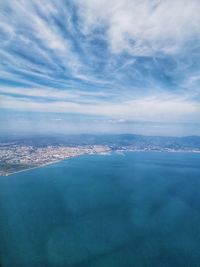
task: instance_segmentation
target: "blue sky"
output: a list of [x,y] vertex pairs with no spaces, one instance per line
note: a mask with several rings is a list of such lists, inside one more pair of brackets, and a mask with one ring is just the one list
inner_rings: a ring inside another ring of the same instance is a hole
[[1,123],[0,128],[2,132],[55,132],[69,133],[92,132],[102,133],[106,132],[119,133],[124,132],[161,135],[200,135],[200,7],[200,2],[196,0],[78,0],[71,1],[61,0],[56,1],[50,0],[1,0],[0,5],[0,116]]

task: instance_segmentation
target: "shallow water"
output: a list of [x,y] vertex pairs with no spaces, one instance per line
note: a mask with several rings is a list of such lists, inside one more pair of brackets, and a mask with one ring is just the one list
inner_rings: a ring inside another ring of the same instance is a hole
[[52,165],[0,178],[0,267],[52,267],[56,266],[97,267],[170,267],[199,266],[200,260],[200,154],[126,152],[125,156],[114,153],[110,155],[87,155],[74,158]]

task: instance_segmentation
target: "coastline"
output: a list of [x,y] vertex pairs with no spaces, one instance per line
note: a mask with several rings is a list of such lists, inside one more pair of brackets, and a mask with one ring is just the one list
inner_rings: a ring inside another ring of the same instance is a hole
[[4,175],[0,175],[0,177],[5,177],[13,175],[19,173],[35,169],[47,166],[53,164],[61,162],[67,159],[69,159],[84,155],[95,155],[93,154],[100,155],[108,155],[108,153],[101,152],[99,153],[84,153],[71,156],[68,156],[64,158],[54,161],[52,161],[36,166],[32,167],[28,167],[24,169],[16,171],[11,172]]
[[138,150],[140,149],[136,150],[129,149],[125,150],[117,149],[115,152],[119,153],[117,154],[122,154],[126,152],[144,152],[149,153],[147,152],[163,153],[187,153],[200,154],[200,150],[196,151],[196,150],[171,150],[172,151],[166,150]]
[[196,151],[190,150],[186,151],[182,150],[166,151],[156,150],[133,150],[129,149],[125,150],[117,149],[118,150],[108,152],[92,153],[84,153],[71,156],[66,157],[55,161],[51,161],[37,166],[32,167],[28,167],[24,169],[16,171],[11,172],[4,175],[1,175],[0,173],[0,177],[5,177],[13,175],[19,173],[24,172],[35,169],[47,166],[53,164],[61,162],[67,159],[69,159],[83,155],[95,155],[93,154],[100,155],[109,155],[113,152],[114,152],[120,155],[125,156],[125,154],[123,153],[130,152],[142,152],[149,153],[147,152],[164,153],[189,153],[200,154],[200,151]]
[[[50,162],[40,165],[32,167],[28,167],[24,169],[17,171],[11,172],[7,174],[3,175],[0,175],[0,177],[5,177],[10,176],[14,174],[23,172],[28,171],[33,169],[37,169],[38,168],[43,167],[56,163],[57,163],[65,160],[70,157],[67,157],[67,158],[61,159],[56,161]],[[72,158],[71,156],[70,158]]]

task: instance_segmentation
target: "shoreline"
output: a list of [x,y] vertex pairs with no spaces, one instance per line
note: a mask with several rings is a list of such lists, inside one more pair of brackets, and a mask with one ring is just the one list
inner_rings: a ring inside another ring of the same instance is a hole
[[12,172],[4,175],[0,175],[0,177],[5,177],[15,174],[27,171],[34,169],[41,168],[39,167],[44,167],[52,164],[60,162],[66,159],[68,158],[66,158],[64,159],[63,159],[56,161],[50,162],[40,165],[24,169],[17,171]]
[[84,154],[78,154],[80,155],[70,156],[69,156],[65,158],[54,161],[49,162],[36,166],[24,169],[17,171],[11,172],[7,174],[3,175],[0,175],[0,177],[5,177],[19,173],[27,171],[34,169],[41,168],[39,167],[44,167],[52,164],[61,162],[67,159],[69,159],[83,155],[86,155]]
[[149,153],[147,152],[164,153],[187,153],[200,154],[200,151],[183,151],[179,150],[175,151],[168,151],[150,150],[132,150],[130,149],[124,150],[116,149],[118,150],[111,151],[108,153],[102,153],[104,152],[96,153],[85,153],[72,156],[69,156],[65,158],[54,161],[49,162],[36,166],[32,167],[28,167],[24,169],[18,171],[14,171],[6,174],[4,175],[0,175],[0,177],[5,177],[13,175],[19,173],[35,169],[47,166],[53,164],[61,162],[67,159],[69,159],[80,156],[85,155],[109,155],[113,153],[111,152],[114,152],[120,155],[123,155],[124,157],[124,153],[129,152],[142,152]]
[[145,152],[149,153],[147,152],[163,153],[187,153],[200,154],[200,150],[186,150],[188,151],[182,150],[175,150],[169,151],[165,150],[167,151],[163,150],[138,150],[140,149],[136,150],[129,149],[125,150],[118,149],[114,151],[119,153],[134,152]]
[[108,155],[108,153],[105,153],[101,152],[99,153],[84,153],[71,156],[68,156],[62,159],[61,159],[54,161],[49,162],[36,166],[32,167],[28,167],[24,169],[16,171],[11,172],[4,175],[0,175],[0,177],[5,177],[13,175],[19,173],[35,169],[42,167],[43,167],[53,164],[61,162],[65,160],[73,158],[84,155]]

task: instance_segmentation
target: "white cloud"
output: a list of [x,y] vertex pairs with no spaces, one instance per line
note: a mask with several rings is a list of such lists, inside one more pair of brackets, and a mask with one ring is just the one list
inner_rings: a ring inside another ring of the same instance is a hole
[[[11,45],[14,44],[21,44],[25,51],[30,47],[30,53],[36,53],[36,57],[40,57],[55,66],[61,64],[71,71],[74,76],[79,74],[82,64],[77,54],[73,50],[70,39],[65,38],[53,19],[53,15],[57,15],[59,17],[62,10],[62,5],[58,8],[55,3],[50,1],[47,3],[43,1],[42,3],[35,0],[31,1],[19,0],[15,0],[11,1],[1,1],[2,11],[6,6],[12,13],[8,15],[4,12],[0,12],[0,18],[2,22],[0,22],[0,28],[2,28],[6,34],[7,44]],[[37,9],[40,10],[40,14],[37,13]],[[65,13],[66,17],[70,14]],[[42,13],[44,17],[40,15]],[[63,18],[67,20],[67,17]],[[56,62],[52,62],[56,60]]]
[[70,89],[62,89],[64,90],[54,88],[40,87],[41,88],[34,87],[30,88],[14,87],[8,87],[4,86],[0,88],[0,95],[2,99],[4,102],[3,95],[15,95],[18,97],[31,100],[33,98],[38,98],[43,102],[51,100],[54,101],[70,101],[75,103],[77,102],[86,104],[91,103],[95,104],[101,102],[102,98],[110,96],[110,101],[114,96],[114,95],[110,93],[101,92],[95,91],[96,92],[90,91],[86,91],[75,89],[76,88]]
[[200,30],[200,15],[199,17],[200,4],[200,0],[144,0],[143,1],[137,0],[77,0],[77,2],[80,7],[80,11],[83,21],[83,29],[85,33],[89,33],[98,27],[104,25],[107,29],[107,36],[112,52],[116,53],[120,53],[124,51],[128,52],[134,55],[151,55],[155,53],[160,53],[173,54],[179,52],[183,47],[192,38],[199,38]]
[[[10,87],[0,86],[0,102],[1,108],[28,111],[71,113],[103,116],[121,122],[132,120],[167,122],[176,121],[198,121],[200,116],[200,108],[198,102],[193,99],[198,95],[199,73],[198,66],[194,67],[194,53],[190,53],[193,49],[197,49],[200,41],[200,1],[194,0],[73,0],[72,6],[75,2],[78,11],[76,23],[72,18],[74,14],[64,0],[55,1],[19,0],[8,1],[2,0],[0,4],[10,8],[0,10],[0,33],[5,39],[0,45],[0,76],[13,85],[14,83],[23,84],[23,87]],[[149,62],[133,56],[152,56]],[[154,59],[160,53],[166,55]],[[86,35],[80,35],[80,30]],[[171,94],[172,90],[178,94]],[[184,54],[185,49],[190,51]],[[7,14],[5,10],[11,10]]]
[[24,111],[67,113],[72,113],[90,115],[105,116],[109,118],[116,118],[122,120],[130,119],[131,120],[152,121],[163,122],[198,122],[200,115],[200,105],[193,100],[172,95],[165,95],[142,98],[138,98],[127,101],[123,101],[115,103],[108,103],[103,101],[87,103],[82,103],[70,102],[66,100],[64,101],[54,99],[54,101],[49,102],[40,100],[42,101],[39,102],[33,99],[27,99],[22,96],[17,98],[9,96],[5,96],[1,95],[1,108],[12,109]]

